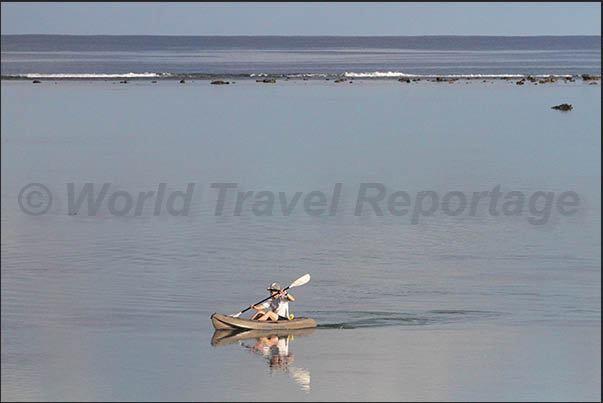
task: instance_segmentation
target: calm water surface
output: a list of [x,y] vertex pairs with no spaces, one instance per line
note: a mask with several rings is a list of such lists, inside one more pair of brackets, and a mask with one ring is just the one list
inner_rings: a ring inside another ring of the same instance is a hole
[[[577,82],[522,87],[506,81],[407,84],[356,80],[353,85],[319,81],[294,81],[265,85],[246,79],[229,86],[211,86],[207,82],[139,81],[128,83],[44,80],[39,86],[26,81],[2,81],[2,239],[2,400],[268,400],[276,395],[298,400],[482,400],[600,400],[601,328],[600,87]],[[576,191],[584,202],[575,217],[553,216],[547,225],[534,226],[523,217],[433,215],[412,226],[408,217],[353,215],[355,193],[362,182],[382,182],[389,190],[484,191],[499,185],[506,191]],[[315,318],[320,327],[310,334],[216,341],[209,318],[212,312],[233,313],[264,297],[266,285],[275,280],[285,284],[306,273],[313,275],[310,284],[293,290],[292,313]],[[180,218],[168,214],[116,217],[103,208],[96,216],[67,214],[67,183],[108,183],[132,193],[153,190],[163,181],[173,190],[184,190],[190,181],[197,184],[189,216]],[[223,217],[213,216],[216,194],[212,182],[237,182],[240,190],[287,192],[332,191],[334,183],[343,183],[342,206],[335,217],[311,217],[299,210],[290,216],[256,217],[248,208],[235,217],[229,204]],[[53,194],[52,208],[42,216],[25,215],[16,200],[22,187],[33,182],[45,184]],[[565,101],[575,108],[567,114],[549,108]]]

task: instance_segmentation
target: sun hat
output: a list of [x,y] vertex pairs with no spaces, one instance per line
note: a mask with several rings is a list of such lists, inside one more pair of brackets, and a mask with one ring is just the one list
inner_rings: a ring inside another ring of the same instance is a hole
[[266,289],[269,291],[280,291],[281,289],[280,283],[274,282]]

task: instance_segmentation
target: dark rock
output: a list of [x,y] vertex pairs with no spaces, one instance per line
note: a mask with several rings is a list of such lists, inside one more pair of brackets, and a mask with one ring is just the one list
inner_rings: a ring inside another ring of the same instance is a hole
[[589,85],[598,85],[597,82],[590,82]]
[[589,74],[582,74],[581,76],[584,81],[595,80],[599,80],[600,78],[601,77],[591,75]]
[[122,84],[127,84],[128,81],[127,80],[123,80],[119,82]]
[[564,111],[569,111],[573,109],[572,105],[564,103],[565,104],[556,105],[558,106],[553,106],[552,109]]
[[522,80],[518,81],[517,80],[516,85],[524,85],[524,81]]
[[409,83],[411,82],[409,78],[403,77],[404,78],[399,78],[398,81],[401,82]]
[[215,85],[228,85],[229,83],[228,81],[218,80],[214,80],[213,82],[212,80],[210,84]]
[[346,82],[345,81],[345,79],[337,79],[333,82],[336,83]]
[[39,80],[33,80],[32,83],[34,84],[38,84],[42,82]]
[[276,83],[276,81],[277,80],[268,78],[266,79],[260,80],[256,80],[257,82],[268,83]]
[[445,78],[441,77],[437,77],[436,80],[438,82],[440,82],[447,81]]
[[157,83],[157,80],[152,80],[151,83]]
[[180,84],[184,84],[185,82],[184,78],[183,80],[182,78],[179,82]]

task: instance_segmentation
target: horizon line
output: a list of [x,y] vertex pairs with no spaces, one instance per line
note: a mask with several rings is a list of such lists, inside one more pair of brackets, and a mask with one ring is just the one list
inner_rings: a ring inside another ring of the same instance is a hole
[[127,36],[138,37],[142,36],[155,37],[336,37],[360,37],[364,38],[371,37],[458,37],[600,37],[602,34],[568,34],[564,35],[554,34],[537,34],[529,35],[525,34],[519,35],[501,35],[481,34],[477,35],[463,34],[444,34],[422,35],[308,35],[304,34],[282,35],[272,34],[268,35],[262,34],[236,34],[231,35],[217,34],[205,34],[193,35],[189,34],[185,35],[179,34],[78,34],[36,33],[1,33],[0,36],[90,36],[118,36],[122,37]]

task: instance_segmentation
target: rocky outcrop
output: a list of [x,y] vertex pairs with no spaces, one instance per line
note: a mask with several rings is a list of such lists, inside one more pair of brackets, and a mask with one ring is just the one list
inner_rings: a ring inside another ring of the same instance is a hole
[[581,76],[584,81],[597,80],[601,79],[600,78],[599,76],[595,76],[588,74],[582,74]]
[[553,106],[552,109],[556,110],[565,111],[569,111],[573,109],[572,105],[564,103],[565,104],[556,105],[558,106]]
[[549,76],[551,77],[546,77],[541,79],[539,82],[541,84],[550,83],[554,83],[558,80],[557,79],[556,77]]
[[336,83],[340,83],[345,82],[345,79],[337,79],[333,82]]
[[215,85],[226,85],[231,84],[227,81],[219,80],[214,80],[213,82],[212,80],[210,84]]
[[32,83],[34,84],[38,84],[42,82],[39,80],[33,80]]
[[404,77],[398,79],[399,82],[409,83],[412,81],[408,78]]
[[256,80],[256,82],[267,83],[276,83],[276,81],[277,80],[268,78],[266,79],[260,80]]

